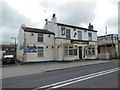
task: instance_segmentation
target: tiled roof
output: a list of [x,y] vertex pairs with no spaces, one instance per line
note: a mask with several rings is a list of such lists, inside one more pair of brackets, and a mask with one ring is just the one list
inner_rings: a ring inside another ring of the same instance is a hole
[[49,31],[45,29],[32,28],[28,27],[21,27],[23,28],[25,32],[29,32],[38,33],[47,34],[51,34],[56,35],[54,33]]
[[57,25],[70,27],[73,28],[81,29],[89,31],[98,32],[95,30],[91,30],[86,28],[75,26],[66,24],[58,23],[57,24]]

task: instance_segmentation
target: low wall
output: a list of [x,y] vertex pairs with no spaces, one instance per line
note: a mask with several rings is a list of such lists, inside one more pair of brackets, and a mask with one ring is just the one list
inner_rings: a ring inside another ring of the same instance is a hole
[[98,56],[99,59],[110,59],[110,54],[108,53],[99,53]]

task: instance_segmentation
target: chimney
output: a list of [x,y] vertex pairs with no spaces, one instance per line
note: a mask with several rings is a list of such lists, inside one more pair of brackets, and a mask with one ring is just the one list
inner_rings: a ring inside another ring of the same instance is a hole
[[45,19],[46,23],[48,20],[49,19]]
[[51,22],[52,21],[53,23],[57,23],[57,19],[55,14],[53,14]]
[[93,24],[92,26],[90,22],[88,28],[88,29],[93,30]]
[[21,27],[24,28],[25,28],[25,24],[22,24]]

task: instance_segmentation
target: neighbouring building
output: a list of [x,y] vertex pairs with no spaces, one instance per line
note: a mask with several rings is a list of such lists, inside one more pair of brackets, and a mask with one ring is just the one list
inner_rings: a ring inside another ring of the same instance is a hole
[[[118,57],[120,60],[120,27],[119,25],[118,32]],[[119,23],[120,23],[120,22],[119,21]]]
[[101,36],[96,37],[98,38],[98,53],[109,53],[110,59],[113,59],[118,57],[118,34],[110,34]]
[[11,54],[15,55],[15,45],[8,45],[2,44],[4,45],[0,45],[0,59],[2,59],[2,56],[5,54]]
[[18,41],[18,45],[17,54],[18,60],[25,62],[29,62],[44,61],[56,61],[68,60],[72,60],[91,59],[97,59],[97,52],[98,54],[97,47],[97,31],[93,29],[93,25],[89,24],[88,28],[85,28],[71,25],[59,23],[57,23],[57,19],[55,14],[54,13],[51,21],[45,20],[46,22],[44,28],[42,29],[33,28],[27,27],[24,25],[22,25],[19,32]]

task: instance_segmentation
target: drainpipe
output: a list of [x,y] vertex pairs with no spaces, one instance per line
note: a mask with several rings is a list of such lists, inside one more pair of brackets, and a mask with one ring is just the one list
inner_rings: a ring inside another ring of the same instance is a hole
[[25,59],[25,52],[24,51],[26,42],[25,35],[25,31],[24,33],[24,42],[23,53],[23,60],[22,60],[24,63]]
[[55,52],[56,48],[55,43],[55,34],[54,37],[54,62],[55,60]]

